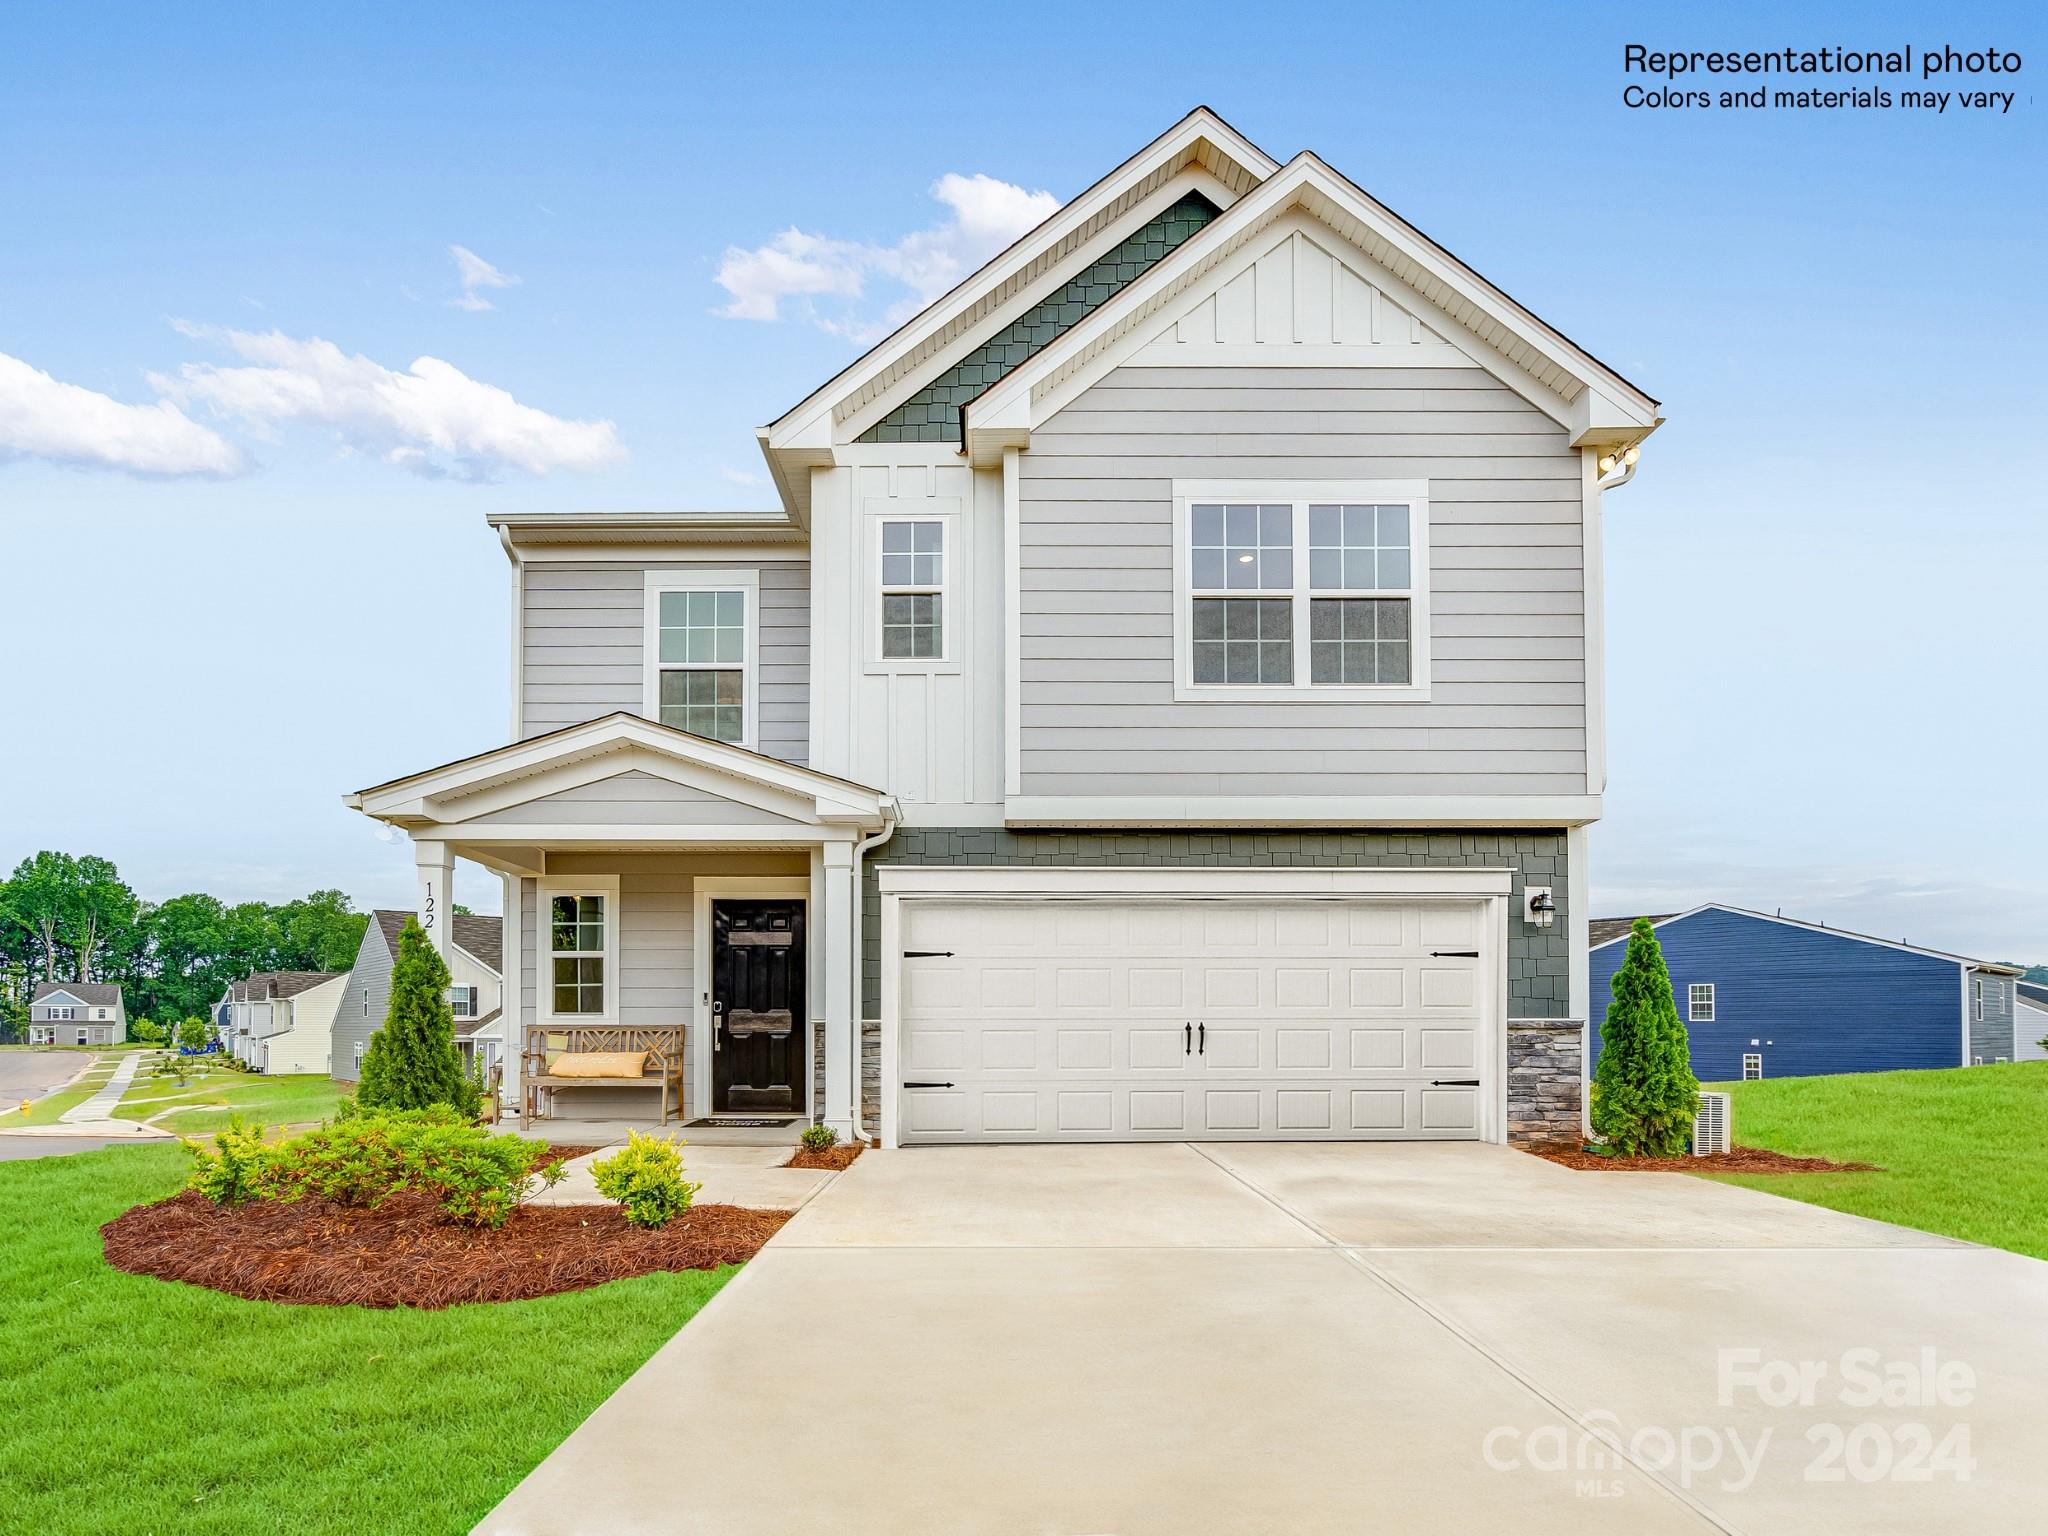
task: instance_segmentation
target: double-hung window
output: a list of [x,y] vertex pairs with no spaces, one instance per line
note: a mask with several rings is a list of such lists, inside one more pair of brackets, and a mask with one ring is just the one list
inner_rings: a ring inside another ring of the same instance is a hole
[[879,528],[880,655],[885,659],[942,660],[945,656],[946,523],[938,518],[885,518]]
[[1688,1022],[1712,1022],[1715,1018],[1715,983],[1693,983],[1688,985]]
[[1423,699],[1428,695],[1427,495],[1425,483],[1174,483],[1178,699]]
[[1763,1061],[1761,1053],[1745,1053],[1742,1057],[1742,1080],[1760,1080],[1763,1076]]
[[752,748],[756,735],[759,577],[755,571],[659,570],[646,572],[644,708],[650,718],[700,736]]
[[555,892],[546,894],[548,984],[546,1009],[552,1016],[601,1018],[607,1015],[614,895],[608,891]]
[[477,988],[473,986],[450,986],[447,994],[453,1017],[460,1019],[467,1019],[477,1017]]

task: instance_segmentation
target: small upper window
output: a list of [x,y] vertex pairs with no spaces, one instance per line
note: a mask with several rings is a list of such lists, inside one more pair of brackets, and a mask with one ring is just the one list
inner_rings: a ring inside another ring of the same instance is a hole
[[1712,1022],[1715,1018],[1715,983],[1693,983],[1688,986],[1688,1018],[1690,1022]]
[[886,659],[944,659],[944,623],[946,559],[944,522],[936,519],[885,519],[880,524],[881,655]]

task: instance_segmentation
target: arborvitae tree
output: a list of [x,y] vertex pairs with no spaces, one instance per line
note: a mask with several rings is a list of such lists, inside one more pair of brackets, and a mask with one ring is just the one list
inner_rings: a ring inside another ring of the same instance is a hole
[[1668,970],[1649,920],[1635,919],[1624,961],[1611,980],[1612,998],[1602,1028],[1602,1049],[1594,1075],[1591,1120],[1594,1131],[1619,1154],[1630,1156],[1678,1156],[1686,1150],[1699,1099],[1699,1084],[1690,1067],[1687,1032],[1676,1007]]
[[463,1069],[454,1038],[452,1012],[447,997],[451,977],[445,963],[415,919],[407,919],[392,970],[389,1008],[384,1025],[371,1036],[363,1060],[355,1099],[362,1108],[419,1109],[437,1105],[451,1106],[474,1115],[478,1096]]

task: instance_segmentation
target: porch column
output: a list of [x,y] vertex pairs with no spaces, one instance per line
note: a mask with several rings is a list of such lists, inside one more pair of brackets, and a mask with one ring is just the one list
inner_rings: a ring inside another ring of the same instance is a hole
[[417,874],[417,914],[420,926],[446,962],[452,929],[454,856],[447,843],[436,840],[416,840],[414,845]]
[[859,1132],[852,1110],[859,1069],[853,996],[855,981],[852,972],[854,897],[851,844],[834,841],[823,846],[825,999],[825,1088],[822,1108],[824,1122],[849,1140]]

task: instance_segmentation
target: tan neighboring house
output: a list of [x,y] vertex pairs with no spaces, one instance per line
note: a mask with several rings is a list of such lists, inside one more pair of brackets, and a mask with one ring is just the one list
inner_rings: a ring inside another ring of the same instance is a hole
[[29,1009],[28,1040],[29,1044],[104,1045],[124,1043],[127,1038],[127,1018],[121,989],[117,984],[43,981],[34,988]]
[[227,1048],[250,1069],[271,1075],[330,1073],[334,1021],[348,981],[347,973],[281,971],[255,974],[231,985],[226,999],[227,1021],[224,1038]]
[[[347,803],[413,839],[421,920],[441,948],[458,857],[503,877],[505,1003],[515,1067],[581,1051],[655,1051],[677,1063],[686,1115],[818,1119],[885,1144],[1102,1140],[1577,1139],[1588,1010],[1588,835],[1606,787],[1601,519],[1661,416],[1657,401],[1309,151],[1280,161],[1199,108],[758,431],[774,505],[634,514],[494,513],[487,520],[509,563],[512,697],[507,741],[361,789]],[[653,1083],[554,1092],[557,1114],[659,1112]]]

